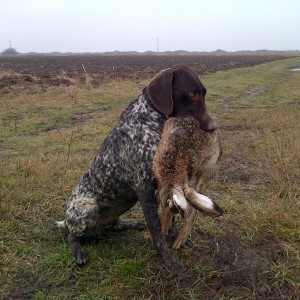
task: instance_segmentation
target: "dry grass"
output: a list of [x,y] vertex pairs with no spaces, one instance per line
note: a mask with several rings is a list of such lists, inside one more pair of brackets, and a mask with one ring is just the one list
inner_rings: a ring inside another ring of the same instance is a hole
[[[213,221],[199,216],[192,237],[195,247],[182,249],[175,254],[188,270],[182,276],[174,277],[165,270],[152,246],[149,233],[132,231],[109,234],[100,240],[90,241],[85,245],[90,262],[85,268],[79,268],[74,264],[68,247],[64,241],[61,233],[54,228],[53,221],[63,218],[66,200],[81,175],[93,157],[99,145],[115,123],[122,110],[139,92],[146,82],[110,82],[96,89],[86,86],[54,87],[42,92],[36,93],[17,89],[0,95],[1,106],[0,159],[0,198],[0,254],[0,298],[7,299],[253,299],[298,299],[300,290],[300,189],[300,146],[299,142],[300,114],[300,72],[289,72],[289,68],[300,64],[300,59],[290,59],[253,67],[212,74],[201,78],[208,89],[208,106],[219,116],[223,134],[224,155],[221,162],[219,174],[210,186],[210,194],[226,211],[224,218]],[[124,217],[143,219],[140,209],[136,207]]]

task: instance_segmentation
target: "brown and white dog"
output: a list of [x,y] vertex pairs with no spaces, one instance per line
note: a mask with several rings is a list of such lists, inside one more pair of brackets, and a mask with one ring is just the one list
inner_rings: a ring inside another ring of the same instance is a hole
[[81,178],[68,201],[65,220],[56,223],[60,227],[64,227],[68,232],[68,238],[74,258],[79,265],[86,264],[86,256],[83,248],[80,243],[81,237],[98,235],[103,230],[109,227],[122,227],[118,220],[120,215],[133,207],[139,200],[155,247],[162,258],[165,266],[171,270],[176,271],[181,269],[168,247],[164,236],[161,231],[161,225],[158,213],[158,207],[156,195],[157,184],[152,167],[153,158],[160,140],[164,125],[167,119],[171,117],[191,116],[197,119],[202,130],[212,132],[216,127],[206,108],[205,101],[206,90],[196,74],[189,67],[182,65],[177,65],[159,73],[142,92],[122,113],[115,127],[105,139],[93,161]]

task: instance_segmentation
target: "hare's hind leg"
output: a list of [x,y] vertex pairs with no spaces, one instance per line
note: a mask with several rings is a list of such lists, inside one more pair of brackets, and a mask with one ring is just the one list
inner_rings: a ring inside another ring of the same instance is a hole
[[186,219],[184,223],[183,227],[179,233],[173,245],[173,249],[178,249],[187,241],[191,231],[196,218],[197,210],[192,207],[190,207],[190,213],[188,217]]
[[164,207],[161,225],[162,226],[161,230],[163,234],[168,234],[169,230],[170,230],[172,221],[173,213],[171,208],[170,207],[166,207],[165,209]]

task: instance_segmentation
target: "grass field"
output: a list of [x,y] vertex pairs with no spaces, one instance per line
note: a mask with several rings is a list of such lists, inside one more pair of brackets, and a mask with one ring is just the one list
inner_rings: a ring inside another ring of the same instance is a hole
[[[55,228],[54,222],[63,218],[67,198],[92,159],[102,141],[114,125],[123,108],[136,97],[149,80],[110,81],[94,88],[88,85],[54,86],[40,92],[23,88],[10,90],[0,90],[0,161],[1,165],[0,174],[0,299],[211,299],[300,299],[300,84],[300,72],[290,72],[290,68],[300,66],[300,58],[291,58],[250,67],[218,72],[201,77],[207,89],[207,105],[212,112],[217,115],[222,129],[223,154],[218,173],[209,188],[209,195],[219,203],[225,211],[224,217],[214,220],[199,215],[192,233],[193,248],[184,247],[174,254],[187,270],[181,276],[173,276],[162,265],[161,261],[153,247],[148,231],[141,232],[131,231],[107,234],[100,239],[87,242],[85,246],[90,262],[82,269],[75,265],[62,233]],[[123,216],[127,219],[144,219],[138,206]]]

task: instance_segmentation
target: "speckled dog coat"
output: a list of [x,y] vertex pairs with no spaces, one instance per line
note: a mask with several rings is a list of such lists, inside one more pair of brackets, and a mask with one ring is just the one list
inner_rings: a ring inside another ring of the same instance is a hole
[[97,235],[103,227],[100,225],[110,225],[117,221],[119,216],[131,208],[138,200],[136,192],[146,182],[154,182],[154,176],[152,171],[152,162],[154,153],[159,142],[164,122],[166,118],[161,114],[156,111],[150,103],[151,101],[144,90],[142,94],[125,109],[120,118],[117,125],[104,141],[99,152],[78,184],[69,200],[67,205],[66,222],[69,231],[79,236],[90,236]]

